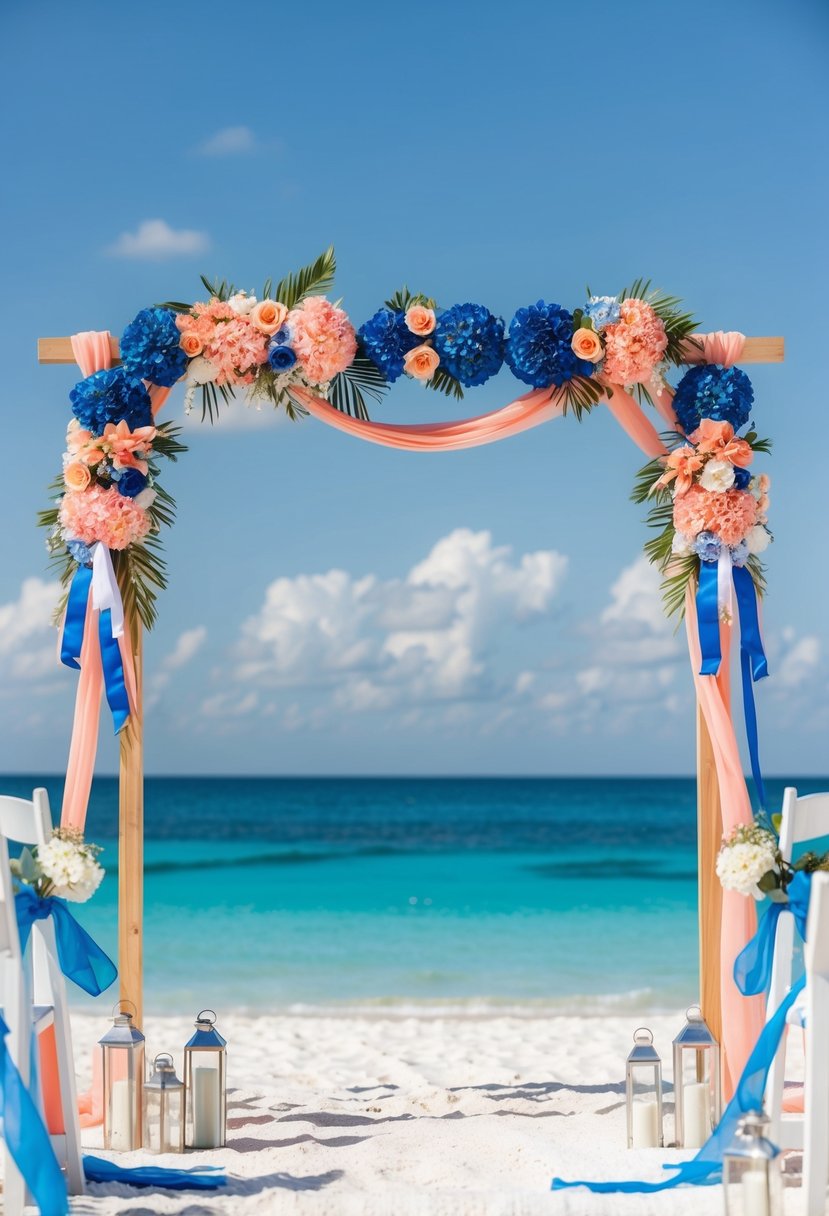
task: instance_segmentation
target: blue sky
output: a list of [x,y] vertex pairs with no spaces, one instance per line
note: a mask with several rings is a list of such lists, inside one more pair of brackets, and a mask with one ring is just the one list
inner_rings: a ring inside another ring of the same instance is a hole
[[[8,178],[2,195],[6,468],[0,483],[5,551],[0,576],[0,769],[55,771],[64,767],[76,677],[56,666],[48,616],[55,595],[34,517],[59,462],[73,370],[36,365],[36,336],[124,326],[140,307],[163,298],[196,298],[200,270],[253,289],[336,244],[339,266],[336,292],[358,324],[403,282],[448,303],[476,299],[504,316],[542,296],[574,307],[590,287],[613,293],[641,274],[684,298],[706,327],[786,335],[786,365],[753,369],[759,429],[774,436],[770,589],[764,617],[773,676],[758,696],[767,769],[785,775],[825,770],[828,578],[824,534],[825,478],[816,452],[825,412],[828,10],[819,3],[592,4],[353,4],[197,6],[38,3],[5,5],[2,155]],[[645,535],[641,510],[627,499],[640,456],[603,409],[467,454],[408,455],[364,445],[309,420],[296,426],[237,407],[220,427],[187,426],[191,451],[165,478],[179,502],[179,523],[167,540],[172,582],[147,649],[148,772],[689,772],[693,765],[693,702],[683,642],[661,618],[655,581],[638,557]],[[455,407],[413,385],[398,385],[374,416],[404,422],[494,408],[516,394],[506,371]],[[102,772],[118,763],[108,729],[99,755]],[[168,412],[182,414],[181,389]]]

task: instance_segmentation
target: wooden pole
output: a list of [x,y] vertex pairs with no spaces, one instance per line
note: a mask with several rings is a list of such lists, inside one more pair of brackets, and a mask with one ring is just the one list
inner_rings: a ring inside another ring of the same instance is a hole
[[135,710],[120,734],[119,847],[119,968],[121,1001],[130,1001],[135,1008],[135,1024],[143,1027],[143,743],[142,664],[143,644],[141,619],[134,613],[127,615],[126,624],[132,644],[137,693]]
[[722,889],[715,870],[717,854],[722,840],[722,822],[719,786],[711,739],[699,701],[697,707],[697,796],[698,818],[698,869],[700,1000],[701,1012],[716,1042],[722,1043],[720,933],[722,917]]

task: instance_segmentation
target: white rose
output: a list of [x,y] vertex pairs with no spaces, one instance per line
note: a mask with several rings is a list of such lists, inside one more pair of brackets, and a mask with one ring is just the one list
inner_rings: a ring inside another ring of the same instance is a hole
[[256,297],[245,292],[238,292],[227,300],[229,305],[238,315],[245,316],[249,314],[255,306],[257,302]]
[[157,496],[156,490],[150,487],[145,487],[134,499],[135,503],[144,510],[148,510],[154,502]]
[[775,853],[768,845],[746,842],[726,845],[717,856],[716,871],[723,887],[728,890],[733,890],[746,896],[755,895],[758,882],[767,873],[775,868]]
[[706,490],[714,492],[724,492],[733,487],[735,476],[733,467],[730,463],[714,460],[707,462],[700,478],[699,484]]
[[748,533],[745,539],[750,554],[759,554],[765,551],[770,543],[771,539],[770,535],[766,528],[761,525],[755,525]]
[[187,378],[189,383],[197,385],[202,385],[214,381],[218,374],[218,368],[206,358],[202,356],[198,356],[189,362],[187,372]]
[[672,541],[671,552],[678,556],[689,556],[693,551],[693,542],[683,533],[676,531]]

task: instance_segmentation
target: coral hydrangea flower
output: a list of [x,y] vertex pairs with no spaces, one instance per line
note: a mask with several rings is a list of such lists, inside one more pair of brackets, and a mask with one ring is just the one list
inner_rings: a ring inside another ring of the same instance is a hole
[[704,531],[714,532],[725,543],[732,546],[744,539],[757,522],[758,506],[751,492],[733,489],[722,492],[707,491],[697,483],[675,499],[673,513],[674,528],[692,540]]
[[620,321],[604,328],[605,358],[603,366],[603,377],[611,383],[623,385],[650,381],[667,348],[668,342],[664,324],[651,306],[644,300],[632,298],[623,301],[620,306]]
[[312,383],[320,384],[326,383],[349,366],[355,357],[357,349],[356,332],[346,313],[320,295],[308,298],[289,313],[287,325],[292,338],[292,345],[305,374]]
[[66,493],[61,501],[60,520],[67,539],[79,540],[90,546],[98,540],[112,550],[122,550],[147,535],[151,526],[150,515],[131,498],[122,496],[114,486],[105,489],[97,484],[86,490]]

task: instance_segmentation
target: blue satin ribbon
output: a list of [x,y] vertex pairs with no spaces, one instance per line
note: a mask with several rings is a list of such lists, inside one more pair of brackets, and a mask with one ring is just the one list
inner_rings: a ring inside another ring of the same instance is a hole
[[[671,1189],[681,1184],[710,1184],[720,1180],[723,1155],[734,1137],[739,1121],[744,1114],[762,1109],[764,1096],[769,1072],[786,1028],[786,1016],[804,989],[806,980],[805,974],[796,982],[764,1027],[750,1055],[737,1086],[734,1097],[727,1105],[719,1124],[706,1143],[691,1161],[667,1164],[663,1168],[676,1171],[675,1176],[663,1182],[650,1183],[642,1181],[612,1182],[566,1181],[554,1177],[551,1190],[582,1186],[595,1193],[648,1193]],[[789,887],[790,902],[800,931],[804,931],[812,876],[799,872]]]
[[718,562],[701,561],[696,601],[701,657],[700,675],[716,675],[720,669],[721,657],[720,625],[718,595]]
[[[129,717],[130,709],[119,642],[112,634],[111,611],[106,609],[99,612],[98,626],[101,658],[106,698],[112,714],[116,734],[122,729]],[[92,578],[92,566],[79,566],[73,578],[69,592],[61,642],[60,655],[62,663],[74,669],[80,670],[79,659],[81,652],[87,614],[87,608]]]
[[766,992],[770,984],[777,926],[782,911],[788,911],[793,914],[796,926],[801,938],[805,938],[810,888],[810,875],[799,870],[794,876],[788,888],[788,903],[772,902],[759,924],[757,932],[735,960],[733,972],[735,982],[740,992],[747,996],[757,995]]
[[115,981],[118,971],[112,961],[74,917],[65,900],[55,897],[42,897],[30,886],[25,885],[15,894],[15,908],[22,950],[26,948],[32,926],[36,921],[52,917],[54,925],[58,960],[63,974],[90,995],[98,996]]
[[220,1167],[201,1166],[191,1171],[153,1166],[127,1168],[121,1167],[106,1159],[85,1155],[83,1159],[84,1172],[88,1181],[99,1183],[119,1183],[135,1187],[147,1187],[174,1190],[213,1190],[226,1185],[226,1176]]
[[25,1085],[8,1049],[7,1039],[9,1027],[0,1015],[0,1116],[4,1140],[10,1154],[34,1199],[41,1216],[65,1216],[69,1211],[67,1188],[47,1130],[30,1094]]
[[79,660],[81,653],[92,573],[92,566],[80,565],[73,578],[68,595],[60,652],[60,656],[62,664],[80,671]]
[[758,613],[756,589],[749,570],[744,567],[733,567],[733,576],[740,624],[741,646],[741,665],[744,714],[751,767],[760,807],[765,808],[767,804],[764,784],[760,764],[757,722],[753,688],[753,682],[768,676],[768,665],[763,646]]

